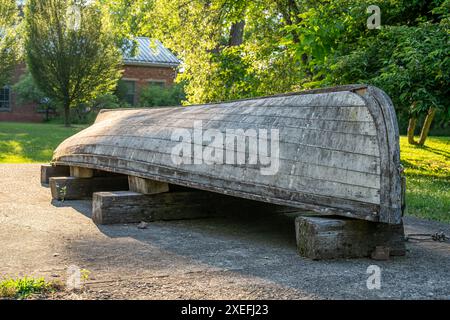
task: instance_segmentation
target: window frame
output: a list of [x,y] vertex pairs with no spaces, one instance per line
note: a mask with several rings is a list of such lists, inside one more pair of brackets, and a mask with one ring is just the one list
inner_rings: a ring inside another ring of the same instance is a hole
[[[7,85],[1,88],[0,89],[2,91],[6,89],[7,91],[7,100],[0,100],[0,106],[0,112],[7,112],[11,111],[12,107],[12,91],[10,86]],[[2,92],[0,95],[0,99],[1,99],[2,96],[4,96],[6,95]],[[7,106],[8,107],[3,107],[3,103],[6,102]]]
[[131,96],[132,94],[132,101],[133,101],[131,105],[134,106],[136,105],[137,93],[137,80],[134,79],[130,79],[124,78],[120,80],[126,85],[128,84],[132,84],[133,88],[133,93],[131,94],[129,90],[128,92],[128,88],[127,86],[127,91],[125,95],[125,102],[130,103],[129,99]]

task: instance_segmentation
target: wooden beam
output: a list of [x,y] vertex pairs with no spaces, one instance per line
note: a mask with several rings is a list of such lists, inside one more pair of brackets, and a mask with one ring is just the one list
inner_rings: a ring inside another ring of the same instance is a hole
[[217,215],[213,210],[204,205],[205,194],[200,192],[180,192],[153,194],[144,194],[131,191],[119,191],[115,192],[98,192],[93,194],[93,214],[92,218],[95,223],[100,224],[132,223],[144,221],[149,222],[159,220],[172,220],[200,218]]
[[155,181],[155,180],[146,179],[134,176],[128,176],[129,188],[130,191],[137,192],[143,194],[155,194],[167,192],[169,191],[169,184],[164,182]]
[[71,166],[70,169],[70,175],[71,177],[82,178],[92,178],[94,175],[94,170],[92,169],[81,167]]
[[66,177],[53,177],[49,179],[52,197],[55,200],[70,200],[87,199],[91,198],[94,192],[105,191],[128,190],[128,181],[127,176],[112,176],[110,177],[98,177],[88,178]]
[[398,225],[394,225],[372,222],[361,220],[331,217],[309,217],[301,216],[296,218],[295,223],[297,246],[300,255],[316,260],[328,259],[349,258],[370,257],[378,247],[387,248],[391,256],[405,255],[404,231],[403,224]]
[[45,165],[41,165],[41,184],[46,185],[50,184],[49,183],[49,178],[52,177],[57,177],[66,176],[70,175],[70,171],[69,166],[60,165],[56,165],[44,164]]
[[137,223],[143,221],[148,222],[160,220],[171,220],[190,219],[221,216],[231,216],[235,214],[241,216],[247,214],[266,214],[293,213],[297,209],[233,197],[210,192],[194,190],[186,190],[186,188],[180,191],[160,193],[161,194],[145,194],[129,191],[105,192],[96,192],[93,196],[93,221],[98,224]]

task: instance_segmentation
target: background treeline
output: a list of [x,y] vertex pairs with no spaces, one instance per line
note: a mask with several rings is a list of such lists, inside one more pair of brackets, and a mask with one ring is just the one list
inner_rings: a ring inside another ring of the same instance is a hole
[[[350,83],[369,83],[384,89],[394,101],[402,134],[408,131],[410,143],[423,143],[431,127],[433,134],[449,134],[450,113],[449,109],[450,45],[450,0],[202,0],[99,0],[90,2],[62,0],[57,3],[81,3],[85,6],[95,6],[103,14],[108,27],[103,29],[114,37],[104,37],[122,49],[130,45],[129,39],[139,35],[159,39],[183,61],[177,80],[181,84],[174,89],[149,88],[142,93],[144,106],[200,103],[252,97]],[[79,99],[71,108],[86,104],[123,106],[117,87],[88,94],[91,99]],[[381,28],[372,30],[367,27],[367,20],[371,14],[366,11],[371,4],[381,8]],[[422,133],[418,141],[414,140],[413,133]],[[38,15],[31,16],[27,24],[32,25],[31,19],[38,19]],[[34,3],[56,1],[28,0]],[[31,35],[29,28],[24,38]]]
[[[450,0],[444,0],[274,0],[238,1],[220,0],[212,1],[156,0],[145,30],[159,38],[185,62],[185,72],[179,76],[187,81],[186,89],[188,101],[194,103],[233,99],[350,83],[366,83],[375,85],[385,90],[394,101],[399,119],[400,130],[405,133],[409,124],[410,142],[413,143],[412,133],[420,131],[423,120],[421,144],[424,140],[432,123],[435,133],[448,133],[450,120],[449,105],[450,52],[449,29]],[[371,29],[367,27],[368,5],[378,5],[381,10],[381,29]]]

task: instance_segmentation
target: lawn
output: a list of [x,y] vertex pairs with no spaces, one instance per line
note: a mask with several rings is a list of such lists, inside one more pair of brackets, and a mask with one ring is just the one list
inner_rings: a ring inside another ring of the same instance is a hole
[[53,150],[58,146],[61,141],[83,129],[86,126],[75,126],[67,128],[59,124],[46,124],[20,123],[0,122],[0,163],[31,163],[48,162],[52,159]]
[[[401,137],[400,143],[401,149],[401,158],[407,178],[407,214],[419,217],[442,221],[450,222],[450,137],[430,137],[424,147],[412,146],[407,143],[406,137]],[[61,141],[84,128],[84,126],[74,126],[70,128],[66,128],[59,124],[42,124],[10,123],[0,122],[0,163],[21,163],[46,162],[50,161],[53,151]]]
[[450,222],[450,137],[431,137],[427,139],[425,146],[421,147],[409,145],[406,137],[401,137],[400,141],[401,159],[404,166],[407,179],[407,214],[419,217],[442,221]]

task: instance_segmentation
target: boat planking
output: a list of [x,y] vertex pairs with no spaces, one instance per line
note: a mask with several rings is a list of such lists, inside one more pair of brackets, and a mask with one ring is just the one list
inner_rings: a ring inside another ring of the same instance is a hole
[[[391,99],[380,88],[364,85],[345,86],[272,96],[183,107],[102,110],[93,125],[65,140],[54,152],[52,164],[90,168],[129,175],[259,201],[309,210],[324,214],[331,214],[391,224],[400,224],[403,212],[404,193],[401,172],[397,119]],[[236,140],[223,140],[212,153],[214,161],[201,159],[212,140],[219,140],[216,136],[205,139],[204,135],[213,132],[221,132],[225,136],[228,130],[234,132]],[[250,161],[251,155],[257,155],[263,148],[272,157],[277,147],[277,171],[272,174],[263,171],[269,167],[267,161]],[[180,144],[184,148],[178,155],[185,161],[175,161],[174,150],[180,150]],[[245,154],[237,147],[239,139],[245,143]],[[236,160],[240,157],[241,161],[227,161],[227,155],[233,152]],[[256,131],[258,138],[256,151],[251,145]],[[177,133],[191,133],[190,137],[177,137]],[[200,140],[195,137],[203,134]]]

